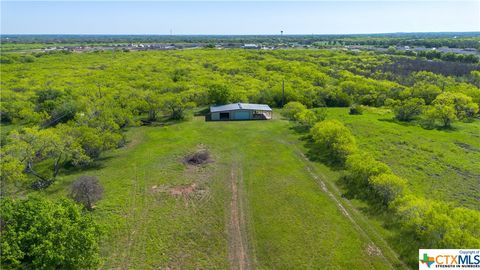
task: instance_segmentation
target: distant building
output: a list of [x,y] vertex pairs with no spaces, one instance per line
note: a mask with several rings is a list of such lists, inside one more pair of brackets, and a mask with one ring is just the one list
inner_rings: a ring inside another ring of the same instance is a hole
[[243,47],[245,49],[258,49],[261,47],[256,44],[244,44]]
[[272,109],[268,105],[264,104],[232,103],[234,104],[230,104],[218,106],[210,106],[210,113],[206,117],[206,121],[220,121],[243,120],[268,120],[272,119]]

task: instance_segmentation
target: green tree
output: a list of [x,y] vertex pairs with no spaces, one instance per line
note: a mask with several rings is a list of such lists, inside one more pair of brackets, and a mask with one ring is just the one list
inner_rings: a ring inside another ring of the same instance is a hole
[[413,195],[408,195],[398,199],[391,205],[396,212],[396,220],[399,224],[402,232],[402,237],[408,239],[416,246],[422,246],[426,248],[474,248],[480,246],[480,225],[478,221],[480,218],[480,213],[477,211],[460,207],[456,207],[447,203],[422,199]]
[[349,113],[351,115],[362,115],[364,110],[364,107],[362,105],[356,104],[352,104],[354,105],[350,106]]
[[317,118],[316,114],[311,110],[306,109],[296,114],[295,117],[296,120],[299,125],[304,127],[309,128],[311,127],[318,121]]
[[371,176],[369,179],[369,184],[373,189],[377,197],[381,200],[382,204],[386,207],[397,198],[403,195],[406,188],[406,184],[407,184],[406,180],[393,174],[389,173],[384,173],[377,175]]
[[230,103],[232,94],[230,90],[227,86],[219,84],[213,84],[208,87],[208,91],[207,91],[210,104],[218,105]]
[[58,130],[63,134],[68,137],[72,137],[75,141],[82,148],[84,152],[89,158],[93,160],[100,157],[101,153],[104,151],[116,148],[122,145],[124,140],[124,136],[118,132],[114,132],[107,130],[102,131],[97,128],[94,128],[86,126],[74,126],[62,124],[62,125],[57,126],[57,131]]
[[424,113],[426,120],[430,123],[434,125],[436,121],[436,120],[440,120],[442,127],[447,128],[451,127],[452,122],[456,120],[457,120],[456,113],[455,115],[455,110],[452,106],[437,104],[433,106],[430,106],[428,110],[426,110],[425,115]]
[[437,86],[433,84],[425,83],[419,82],[421,83],[417,83],[410,89],[411,93],[410,96],[414,98],[420,98],[424,100],[426,105],[430,105],[437,96],[442,93],[442,90]]
[[287,103],[284,107],[281,113],[282,115],[283,116],[290,120],[296,120],[296,116],[300,113],[307,109],[302,103],[294,101]]
[[37,197],[14,200],[6,197],[0,201],[0,215],[2,219],[2,227],[1,248],[2,252],[1,261],[2,266],[8,269],[95,269],[99,263],[99,250],[98,241],[100,234],[100,230],[90,215],[82,213],[81,208],[69,200],[62,200],[55,202]]
[[417,116],[421,114],[423,109],[425,105],[425,101],[423,99],[419,98],[412,98],[396,102],[393,106],[393,110],[395,114],[395,118],[401,121],[411,121]]
[[450,92],[445,92],[438,96],[434,101],[434,105],[449,106],[453,107],[455,111],[455,115],[457,119],[462,120],[473,118],[477,114],[479,109],[478,105],[472,101],[472,98],[462,93]]
[[[61,135],[57,130],[52,128],[40,130],[33,128],[25,128],[20,132],[14,131],[8,137],[9,142],[5,147],[4,153],[9,155],[23,163],[25,172],[34,176],[38,179],[35,187],[42,188],[46,187],[55,181],[60,169],[65,163],[70,162],[75,165],[80,165],[91,161],[80,146],[71,136]],[[35,168],[36,164],[46,160],[50,160],[52,164],[51,169],[51,175],[47,176],[40,174]]]
[[380,174],[391,173],[390,168],[385,164],[381,162],[376,160],[373,156],[367,153],[363,152],[358,152],[348,156],[345,163],[348,174],[347,175],[347,179],[351,189],[360,195],[363,195],[364,197],[371,198],[371,193],[369,179]]
[[20,186],[27,181],[27,176],[23,173],[24,167],[23,163],[18,159],[6,153],[3,148],[0,152],[0,187],[2,195],[7,194],[11,191],[12,187]]
[[356,142],[355,139],[348,128],[343,125],[340,121],[336,120],[326,120],[318,123],[314,125],[310,131],[314,144],[318,147],[320,151],[325,151],[329,156],[332,161],[341,163],[342,164],[348,156],[357,150]]
[[161,106],[161,98],[159,94],[157,92],[153,91],[149,91],[145,92],[144,97],[146,111],[148,111],[148,120],[151,121],[156,121],[157,119],[157,114],[159,110],[160,112]]
[[189,101],[186,97],[182,97],[181,95],[169,94],[162,96],[162,106],[164,111],[169,114],[170,119],[179,120],[185,119],[187,115],[186,114],[186,110],[193,108],[195,105],[194,103]]

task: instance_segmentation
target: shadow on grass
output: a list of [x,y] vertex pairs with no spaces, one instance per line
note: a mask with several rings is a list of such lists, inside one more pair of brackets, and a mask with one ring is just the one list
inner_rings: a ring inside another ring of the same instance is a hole
[[295,125],[289,128],[300,135],[300,141],[304,142],[304,147],[307,149],[306,156],[310,161],[318,162],[322,163],[326,165],[331,169],[335,171],[342,170],[344,165],[340,162],[331,158],[326,150],[319,146],[314,143],[312,138],[309,132],[310,128],[308,127],[297,125]]
[[378,121],[385,122],[393,123],[396,124],[408,127],[413,126],[418,126],[418,123],[415,121],[400,121],[394,118],[379,118]]
[[190,120],[177,120],[167,119],[169,118],[161,120],[154,121],[144,120],[146,119],[141,120],[142,124],[142,126],[151,127],[158,127],[169,126],[183,122],[188,121]]
[[407,127],[419,126],[420,127],[427,130],[435,130],[448,132],[452,132],[457,131],[457,128],[456,128],[452,126],[444,127],[445,126],[432,125],[431,123],[423,122],[419,120],[405,121],[401,121],[394,118],[379,118],[378,121],[392,123]]
[[103,163],[113,158],[112,156],[107,156],[109,157],[104,157],[97,159],[91,164],[87,166],[81,167],[75,167],[71,165],[68,165],[63,168],[62,175],[68,176],[69,175],[76,174],[80,172],[84,172],[95,171],[100,170],[105,168],[107,166]]

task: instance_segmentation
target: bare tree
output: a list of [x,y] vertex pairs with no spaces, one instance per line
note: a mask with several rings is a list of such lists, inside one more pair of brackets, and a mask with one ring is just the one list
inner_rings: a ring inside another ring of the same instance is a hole
[[102,198],[102,195],[104,190],[98,180],[96,176],[81,176],[72,184],[71,188],[70,197],[78,203],[82,203],[88,210],[93,210],[93,204]]

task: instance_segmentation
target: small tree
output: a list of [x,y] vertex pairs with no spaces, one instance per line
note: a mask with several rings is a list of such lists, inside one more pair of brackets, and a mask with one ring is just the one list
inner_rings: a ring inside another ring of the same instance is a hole
[[353,104],[350,108],[349,113],[351,115],[362,115],[364,110],[364,107],[361,105],[357,104]]
[[356,193],[360,193],[365,195],[369,198],[371,192],[369,186],[369,178],[382,174],[391,172],[390,168],[385,164],[379,161],[375,160],[375,158],[369,154],[364,152],[360,152],[348,156],[346,160],[346,167],[348,172],[348,176],[347,178],[350,186],[355,189]]
[[402,178],[390,173],[382,173],[384,174],[377,175],[370,177],[369,181],[370,185],[373,189],[377,197],[381,199],[383,205],[386,207],[397,198],[403,194],[406,187],[406,181]]
[[80,203],[84,205],[86,209],[91,210],[93,209],[93,204],[102,198],[103,193],[104,189],[103,188],[96,177],[92,176],[81,176],[72,184],[71,188],[70,197],[78,203]]
[[455,115],[458,120],[463,120],[471,118],[475,116],[478,112],[479,106],[472,101],[472,98],[462,93],[446,92],[440,95],[435,99],[434,103],[435,105],[452,106],[455,111]]
[[306,128],[310,128],[316,123],[325,119],[327,114],[326,108],[315,108],[313,109],[306,109],[296,114],[294,118],[295,118],[297,123],[301,126]]
[[317,121],[317,118],[314,112],[310,110],[307,109],[300,112],[295,115],[295,118],[298,124],[303,127],[309,128],[313,126]]
[[451,127],[452,122],[456,120],[457,120],[454,107],[453,106],[437,104],[435,105],[430,107],[425,113],[425,117],[427,121],[434,125],[436,120],[440,120],[441,124],[442,122],[442,127],[447,128]]
[[314,125],[310,131],[310,133],[316,146],[320,148],[319,151],[325,151],[329,155],[331,160],[335,162],[339,162],[343,164],[348,155],[349,155],[356,151],[357,148],[354,136],[353,136],[348,128],[343,125],[340,121],[336,120],[325,120]]
[[296,120],[296,115],[301,112],[307,109],[302,103],[298,102],[288,102],[283,108],[282,113],[281,111],[282,116],[283,116],[290,120]]
[[401,121],[410,121],[414,119],[414,118],[422,113],[423,108],[425,104],[424,100],[420,98],[412,98],[397,103],[393,105],[393,110],[395,114],[395,118]]
[[317,123],[319,121],[324,121],[326,119],[327,115],[327,108],[325,107],[317,107],[319,108],[314,108],[310,110],[315,114],[316,119]]

